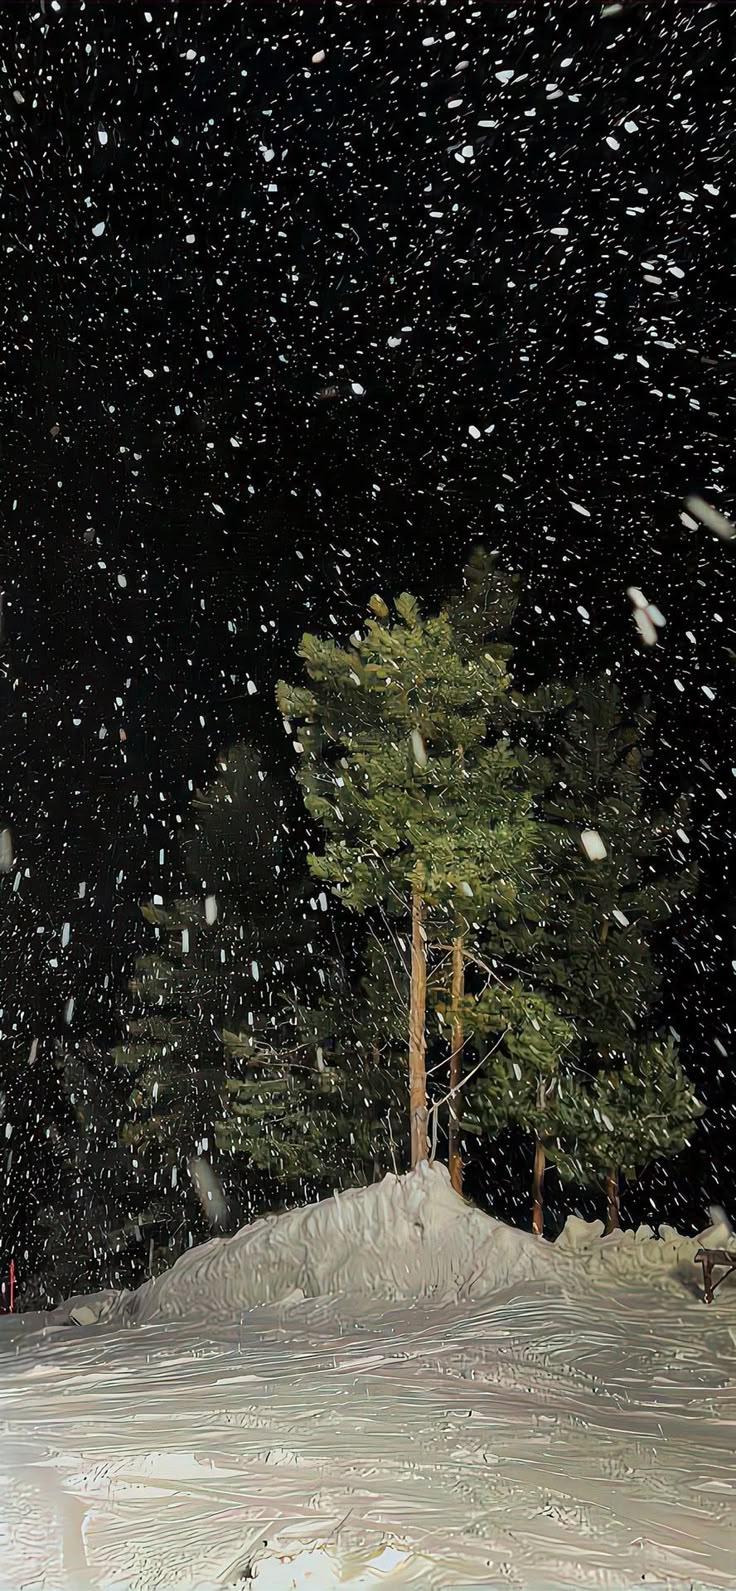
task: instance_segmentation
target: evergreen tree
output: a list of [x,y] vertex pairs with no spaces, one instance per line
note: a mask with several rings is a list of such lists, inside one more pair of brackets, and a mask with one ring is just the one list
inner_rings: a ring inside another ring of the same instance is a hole
[[[494,738],[490,728],[509,687],[505,647],[473,645],[445,610],[435,617],[423,618],[414,599],[406,594],[396,599],[394,623],[381,599],[373,597],[365,630],[352,635],[349,650],[305,634],[299,651],[311,686],[278,685],[277,700],[302,761],[300,778],[309,815],[325,829],[324,853],[308,858],[314,878],[328,883],[340,901],[355,912],[393,919],[409,945],[407,1036],[409,1084],[411,1165],[426,1157],[429,1150],[426,1057],[428,1003],[442,1015],[442,996],[432,997],[432,951],[450,937],[455,965],[469,965],[482,923],[492,916],[502,938],[505,924],[513,924],[532,894],[536,833],[529,793],[508,738]],[[469,1014],[477,1027],[506,1034],[516,1020],[518,1053],[533,1054],[539,1008],[519,982],[491,981],[469,1008],[456,976],[451,991],[451,1025],[459,1026],[461,1011]]]
[[[632,1175],[653,1157],[682,1149],[701,1109],[680,1066],[673,1045],[651,1034],[652,1010],[660,985],[647,936],[694,884],[694,874],[677,859],[677,835],[687,820],[683,801],[666,814],[648,809],[645,799],[643,739],[647,715],[627,724],[611,677],[605,676],[574,689],[551,683],[529,695],[513,689],[503,703],[505,724],[534,793],[536,813],[544,819],[547,844],[539,859],[536,913],[527,907],[499,940],[499,918],[493,916],[484,927],[483,952],[496,976],[510,960],[557,1009],[574,1034],[561,1069],[555,1063],[556,1043],[535,1077],[529,1072],[527,1106],[517,1077],[514,1111],[507,1110],[512,1090],[490,1088],[474,1102],[476,1120],[493,1130],[513,1118],[519,1126],[537,1121],[533,1184],[533,1226],[541,1231],[544,1168],[548,1152],[564,1175],[607,1185],[609,1226],[618,1220],[618,1166]],[[463,589],[450,611],[469,644],[482,650],[489,634],[506,643],[507,666],[512,667],[511,628],[519,595],[519,580],[506,573],[479,547],[466,566]],[[458,1053],[463,1031],[456,1024],[452,1048]]]
[[[489,996],[488,984],[477,994],[463,997],[460,1015],[470,1048],[481,1057],[490,1043],[491,1065],[486,1064],[463,1096],[462,1131],[483,1136],[495,1136],[510,1125],[533,1137],[534,1149],[531,1212],[532,1231],[543,1231],[543,1182],[546,1146],[560,1135],[572,1119],[580,1132],[585,1133],[587,1102],[580,1094],[571,1065],[574,1035],[571,1028],[545,996],[533,992],[518,977],[509,985],[504,984],[504,998],[500,1001],[494,988]],[[492,980],[502,977],[500,972],[493,968]],[[472,1079],[474,1067],[469,1068],[468,1079]]]
[[44,1240],[35,1275],[28,1277],[24,1294],[26,1307],[45,1306],[79,1292],[134,1285],[143,1278],[143,1232],[156,1221],[156,1209],[143,1207],[146,1202],[141,1173],[130,1151],[122,1150],[118,1140],[126,1109],[125,1087],[108,1054],[87,1041],[61,1042],[56,1044],[56,1062],[65,1108],[49,1126],[49,1138],[56,1155],[56,1174],[38,1215],[38,1229]]
[[387,944],[371,939],[350,969],[339,955],[327,961],[326,995],[321,1001],[293,1005],[293,1041],[284,1044],[269,1075],[267,1088],[249,1047],[248,1034],[224,1036],[230,1058],[251,1061],[250,1074],[228,1077],[228,1108],[216,1131],[222,1147],[245,1153],[252,1164],[265,1168],[276,1181],[328,1194],[336,1187],[363,1185],[390,1170],[405,1170],[404,1136],[400,1129],[405,1107],[402,1043],[408,984],[400,951],[390,939]]
[[[521,593],[521,577],[504,569],[483,546],[475,546],[466,564],[461,587],[448,608],[455,635],[464,657],[484,658],[490,644],[509,670],[509,688],[499,697],[494,717],[494,731],[509,736],[535,812],[553,774],[549,762],[529,743],[529,729],[535,730],[534,741],[539,742],[538,724],[568,698],[560,685],[538,687],[532,694],[514,687],[512,629]],[[530,941],[539,936],[539,920],[547,904],[537,885],[514,916],[497,912],[487,919],[481,937],[484,952],[494,963],[486,971],[498,981],[502,964],[511,978],[523,969]],[[449,1161],[454,1187],[462,1189],[462,1164],[459,1149],[460,1122],[457,1106],[466,1038],[462,1017],[465,983],[464,960],[459,938],[452,945],[449,1021],[450,1040]],[[557,1042],[547,1056],[543,1077],[532,1067],[534,1107],[537,1122],[531,1220],[535,1230],[542,1230],[542,1185],[544,1154],[541,1133],[549,1124],[551,1100],[555,1093],[548,1071],[555,1054],[554,1072],[562,1056],[562,1027],[553,1023]],[[510,1091],[503,1084],[500,1091],[489,1087],[485,1101],[476,1094],[475,1129],[471,1129],[466,1100],[465,1124],[468,1130],[478,1130],[478,1120],[497,1131],[513,1119],[524,1130],[530,1130],[531,1119],[523,1085]],[[509,1109],[512,1097],[518,1106],[518,1115]],[[501,1098],[508,1102],[499,1115],[498,1107]],[[476,1011],[476,1026],[482,1014]],[[520,1083],[514,1071],[513,1083]]]
[[579,1089],[576,1100],[582,1108],[579,1124],[573,1119],[567,1123],[566,1138],[558,1144],[554,1158],[563,1178],[598,1187],[605,1177],[607,1201],[607,1229],[618,1227],[619,1173],[632,1180],[655,1159],[675,1154],[687,1146],[703,1109],[679,1061],[673,1038],[647,1038],[631,1045],[622,1062],[593,1074],[585,1091]]
[[[685,1142],[698,1108],[672,1048],[651,1032],[650,1010],[657,984],[646,932],[689,884],[677,865],[663,866],[679,813],[663,819],[644,810],[639,739],[601,682],[579,689],[568,709],[556,687],[527,698],[512,689],[510,629],[519,583],[476,551],[458,595],[438,617],[424,620],[411,597],[398,598],[394,621],[379,598],[347,649],[306,635],[300,649],[310,686],[278,686],[277,701],[293,738],[307,811],[325,838],[323,855],[310,855],[311,901],[296,870],[282,867],[284,797],[244,747],[230,753],[213,788],[199,797],[186,857],[199,893],[145,910],[159,942],[138,964],[132,987],[137,1006],[115,1059],[133,1071],[135,1111],[125,1131],[157,1178],[178,1176],[190,1154],[231,1157],[267,1188],[319,1193],[406,1165],[404,1135],[396,1128],[409,1069],[411,1164],[428,1153],[430,1108],[435,1148],[439,1107],[450,1104],[449,1154],[454,1186],[461,1187],[459,1130],[487,1134],[512,1124],[535,1137],[532,1226],[542,1229],[542,1183],[547,1156],[569,1177],[596,1182],[615,1167],[628,1173]],[[351,916],[360,925],[347,950],[325,947],[325,930]],[[449,1089],[443,1094],[434,1060],[450,1051]]]
[[307,921],[308,909],[290,873],[286,793],[261,767],[255,751],[239,744],[221,757],[218,779],[194,799],[194,825],[184,839],[186,863],[196,891],[165,906],[158,902],[144,905],[143,914],[156,936],[153,948],[138,959],[130,986],[132,1008],[126,1019],[124,1040],[112,1051],[116,1064],[128,1072],[133,1089],[122,1139],[135,1147],[159,1196],[167,1197],[173,1211],[186,1195],[188,1162],[203,1153],[213,1162],[234,1144],[222,1125],[231,1110],[233,1084],[256,1074],[262,1105],[257,1131],[262,1131],[265,1105],[274,1110],[282,1087],[282,1054],[292,1027],[285,1001],[296,999],[296,978],[316,978],[316,932]]
[[580,686],[555,733],[553,778],[543,802],[550,844],[546,861],[549,891],[554,907],[529,953],[534,985],[547,995],[574,1029],[578,1084],[566,1103],[565,1119],[549,1148],[562,1173],[607,1186],[608,1228],[618,1224],[619,1170],[632,1175],[655,1156],[675,1152],[686,1144],[701,1109],[679,1064],[673,1044],[663,1041],[652,1028],[660,980],[651,949],[651,934],[695,885],[694,871],[685,864],[677,839],[687,821],[686,804],[680,800],[670,812],[657,811],[646,799],[644,737],[649,721],[644,713],[628,722],[612,677],[605,675]]
[[60,1161],[53,1135],[66,1112],[54,1061],[54,1046],[65,1030],[70,980],[62,948],[63,889],[49,888],[45,877],[27,864],[22,851],[0,879],[0,1139],[3,1157],[0,1166],[2,1225],[0,1232],[0,1282],[6,1279],[10,1259],[14,1260],[19,1292],[25,1301],[29,1277],[40,1274],[48,1246],[41,1212],[58,1183]]
[[[489,644],[493,644],[495,656],[508,667],[512,652],[510,633],[519,595],[520,578],[501,569],[494,557],[479,545],[473,550],[465,567],[461,589],[448,607],[456,643],[465,657],[484,652]],[[453,1188],[461,1194],[463,1185],[463,1163],[461,1147],[461,1091],[466,1034],[463,1019],[463,1005],[466,989],[466,975],[463,933],[457,931],[453,938],[450,957],[449,1011],[448,1165]],[[498,698],[493,728],[497,734],[509,724],[510,691],[504,691]]]

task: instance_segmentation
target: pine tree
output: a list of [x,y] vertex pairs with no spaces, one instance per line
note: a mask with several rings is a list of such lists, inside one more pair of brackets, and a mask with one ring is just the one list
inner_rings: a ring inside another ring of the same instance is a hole
[[[511,1125],[534,1138],[531,1224],[534,1232],[543,1231],[543,1183],[546,1148],[562,1131],[572,1113],[581,1133],[586,1127],[586,1102],[581,1098],[570,1065],[574,1034],[547,998],[530,990],[527,984],[517,977],[510,983],[503,982],[488,995],[488,987],[464,999],[461,1008],[461,1020],[476,1054],[490,1044],[492,1064],[483,1066],[475,1085],[467,1088],[461,1120],[463,1131],[481,1136],[495,1136]],[[502,977],[499,971],[493,970],[493,980]]]
[[[498,704],[495,727],[509,737],[537,819],[541,816],[545,794],[554,776],[554,767],[544,752],[544,729],[569,701],[569,690],[557,681],[539,685],[532,691],[521,691],[514,677],[513,627],[522,590],[522,577],[505,570],[487,549],[477,545],[466,564],[461,590],[449,606],[454,628],[467,656],[482,656],[490,642],[504,656],[511,685]],[[487,1100],[476,1098],[472,1113],[465,1112],[466,1130],[477,1130],[480,1118],[488,1131],[512,1124],[533,1134],[535,1144],[532,1201],[532,1229],[541,1232],[543,1220],[542,1190],[545,1164],[545,1138],[558,1130],[562,1079],[566,1077],[565,1102],[575,1086],[570,1067],[571,1046],[564,1025],[548,1012],[545,1021],[555,1040],[540,1067],[539,1045],[533,1042],[527,1054],[528,1067],[519,1079],[521,1061],[518,1052],[510,1090],[508,1077],[500,1089],[508,1107],[498,1114],[498,1090],[491,1089]],[[486,971],[497,980],[503,971],[505,979],[532,987],[530,950],[542,936],[542,923],[552,910],[552,892],[543,865],[544,841],[535,861],[535,887],[513,918],[497,912],[485,921],[480,938]],[[462,1025],[455,1015],[451,1045],[456,1067],[465,1042]],[[462,995],[463,981],[457,954],[453,958],[453,988],[457,997]]]
[[248,1053],[248,1035],[224,1035],[230,1057],[250,1060],[249,1076],[228,1077],[228,1112],[217,1128],[219,1144],[247,1155],[250,1162],[265,1169],[276,1182],[323,1195],[337,1187],[363,1185],[390,1170],[405,1170],[404,1141],[399,1127],[404,1111],[401,1030],[405,1026],[406,994],[401,953],[392,944],[373,940],[362,948],[358,964],[348,968],[340,955],[327,960],[326,997],[314,1003],[293,1005],[294,1041],[284,1045],[265,1091],[256,1056]]
[[[510,961],[550,1000],[572,1031],[561,1067],[549,1056],[546,1065],[530,1069],[525,1123],[532,1130],[532,1111],[536,1116],[532,1225],[541,1231],[544,1169],[548,1154],[564,1174],[607,1185],[609,1226],[618,1220],[618,1168],[642,1167],[650,1158],[682,1148],[701,1109],[679,1064],[674,1046],[651,1033],[652,1009],[660,985],[647,936],[694,884],[693,872],[675,859],[687,809],[681,800],[669,814],[649,810],[645,802],[643,738],[647,715],[627,724],[610,677],[604,676],[575,690],[552,682],[530,695],[512,689],[505,702],[507,727],[534,794],[535,810],[544,819],[548,845],[539,860],[536,912],[527,908],[499,941],[499,919],[493,916],[483,930],[483,953],[497,974]],[[482,649],[488,632],[507,644],[507,665],[512,668],[511,628],[519,593],[519,580],[508,575],[479,547],[466,568],[463,589],[452,610],[469,644]],[[496,1090],[476,1102],[476,1114],[489,1128],[503,1121]],[[522,1126],[525,1114],[522,1082],[516,1077],[516,1106],[508,1118]],[[455,1021],[452,1050],[462,1047],[462,1027]],[[608,850],[602,859],[594,853],[604,831]],[[658,1109],[654,1109],[654,1078],[658,1078]],[[552,1054],[561,1055],[559,1034]],[[461,988],[456,962],[455,987]]]
[[[531,799],[508,739],[492,737],[490,728],[509,687],[504,647],[471,645],[454,626],[447,610],[425,620],[411,595],[396,599],[394,623],[382,599],[373,597],[364,632],[355,632],[347,649],[305,634],[299,652],[311,686],[278,685],[277,701],[303,762],[300,777],[308,812],[325,830],[324,852],[308,858],[314,878],[327,882],[340,901],[352,911],[395,919],[409,945],[407,1032],[411,1165],[427,1157],[429,1149],[426,1056],[428,1004],[442,1005],[432,994],[432,951],[449,938],[463,967],[471,960],[480,925],[488,917],[511,924],[532,892],[536,829],[531,813]],[[481,1021],[505,1034],[511,1007],[523,1033],[537,1018],[532,1001],[530,1023],[523,1022],[527,990],[497,980],[484,990]],[[463,999],[455,977],[451,1001],[456,1029]],[[474,1001],[471,1015],[478,1024],[482,1007]]]
[[55,1059],[67,1111],[49,1125],[49,1136],[56,1155],[57,1171],[47,1201],[39,1210],[38,1227],[44,1239],[36,1276],[27,1278],[26,1308],[35,1303],[45,1306],[79,1292],[135,1285],[143,1276],[143,1252],[136,1253],[134,1235],[138,1230],[142,1249],[143,1228],[155,1221],[155,1211],[142,1207],[146,1203],[140,1170],[134,1164],[132,1153],[121,1149],[118,1137],[125,1112],[125,1088],[111,1058],[88,1041],[57,1043]]
[[[512,653],[510,632],[519,596],[520,578],[500,569],[496,558],[479,545],[471,553],[464,570],[461,589],[448,608],[455,638],[463,656],[470,657],[475,652],[483,653],[491,642],[497,658],[508,666]],[[452,1185],[459,1194],[463,1187],[463,1164],[461,1146],[460,1095],[466,1039],[462,1010],[466,989],[466,974],[463,935],[457,932],[453,938],[450,965],[448,1115],[448,1166]],[[508,691],[499,696],[494,727],[497,734],[508,724],[510,699]]]
[[184,840],[187,866],[196,891],[169,904],[147,903],[142,913],[155,932],[155,946],[138,959],[129,987],[133,1006],[125,1021],[125,1040],[113,1050],[114,1062],[129,1073],[132,1087],[129,1115],[123,1130],[123,1141],[136,1147],[160,1196],[167,1196],[172,1209],[181,1207],[190,1159],[204,1153],[212,1162],[233,1149],[223,1125],[232,1110],[232,1087],[256,1066],[259,1094],[272,1113],[282,1087],[281,1052],[289,1037],[288,997],[295,998],[296,979],[316,957],[303,899],[289,874],[287,798],[277,780],[264,773],[254,749],[239,744],[221,757],[217,781],[194,797],[194,823]]
[[0,1282],[6,1279],[10,1258],[14,1260],[20,1293],[25,1300],[28,1278],[39,1274],[46,1252],[46,1236],[40,1211],[58,1183],[60,1162],[54,1139],[55,1126],[65,1117],[64,1103],[54,1062],[54,1046],[65,1030],[64,1013],[68,1006],[69,976],[61,950],[62,924],[61,889],[49,888],[47,879],[27,866],[22,852],[0,879],[0,964],[2,968],[2,996],[0,1000],[0,1141],[2,1145],[2,1230],[0,1234]]
[[[671,1037],[642,1039],[631,1045],[623,1061],[593,1074],[587,1089],[576,1094],[581,1118],[576,1124],[574,1113],[554,1158],[564,1178],[598,1187],[606,1177],[607,1231],[618,1227],[618,1174],[633,1180],[652,1160],[676,1154],[689,1144],[696,1122],[704,1110],[680,1064],[676,1046]],[[616,1176],[610,1174],[610,1168],[616,1167]]]
[[561,1173],[606,1187],[609,1229],[618,1223],[619,1170],[630,1176],[655,1157],[684,1147],[701,1109],[678,1062],[675,1048],[652,1031],[660,979],[649,942],[653,931],[696,884],[679,844],[688,816],[682,800],[669,812],[657,811],[647,799],[643,742],[648,723],[644,713],[627,722],[615,683],[606,675],[580,686],[556,733],[554,779],[543,802],[550,843],[546,866],[553,909],[529,956],[535,983],[574,1028],[578,1086],[570,1095],[560,1133],[550,1147]]

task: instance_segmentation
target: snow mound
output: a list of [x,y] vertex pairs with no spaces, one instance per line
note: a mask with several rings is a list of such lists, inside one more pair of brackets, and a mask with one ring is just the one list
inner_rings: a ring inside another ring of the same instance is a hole
[[[731,1227],[725,1220],[712,1225],[695,1237],[682,1235],[676,1229],[664,1224],[655,1232],[648,1224],[635,1229],[622,1229],[605,1236],[602,1221],[587,1222],[571,1215],[556,1243],[555,1250],[561,1258],[573,1260],[590,1281],[656,1284],[669,1281],[690,1285],[703,1279],[694,1257],[701,1248],[718,1248],[733,1249],[736,1245]],[[727,1287],[734,1282],[732,1277],[725,1279],[723,1286]]]
[[335,1194],[332,1198],[284,1214],[264,1216],[228,1239],[214,1239],[182,1256],[170,1270],[134,1291],[71,1298],[55,1312],[57,1320],[82,1326],[196,1320],[231,1322],[252,1308],[332,1297],[395,1302],[430,1301],[440,1305],[485,1302],[506,1289],[530,1282],[546,1283],[570,1293],[619,1283],[700,1288],[703,1279],[694,1258],[700,1246],[733,1246],[733,1236],[725,1225],[714,1225],[693,1239],[662,1225],[657,1234],[648,1225],[603,1236],[603,1224],[570,1217],[555,1244],[501,1223],[472,1206],[453,1191],[445,1166],[425,1163],[404,1176],[388,1175],[379,1184]]
[[262,1217],[229,1239],[216,1239],[183,1255],[170,1270],[132,1293],[97,1295],[96,1299],[76,1299],[61,1307],[67,1319],[88,1325],[91,1310],[97,1319],[129,1324],[205,1317],[209,1320],[231,1321],[244,1310],[298,1299],[337,1296],[407,1301],[423,1299],[441,1303],[485,1300],[506,1287],[529,1281],[557,1281],[559,1264],[552,1246],[491,1218],[465,1202],[452,1188],[447,1171],[442,1165],[424,1163],[406,1176],[387,1175],[380,1183],[334,1195],[330,1199],[280,1215]]

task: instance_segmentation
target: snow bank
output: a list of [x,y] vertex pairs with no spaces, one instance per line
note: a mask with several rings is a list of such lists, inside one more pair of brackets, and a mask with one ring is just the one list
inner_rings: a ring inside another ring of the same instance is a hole
[[[733,1249],[736,1243],[732,1229],[725,1221],[708,1227],[696,1237],[684,1236],[675,1229],[663,1224],[656,1231],[646,1224],[636,1229],[622,1229],[605,1236],[602,1221],[587,1222],[577,1217],[570,1217],[555,1245],[555,1252],[566,1259],[573,1260],[591,1281],[623,1281],[629,1283],[655,1284],[670,1280],[690,1285],[699,1281],[702,1285],[702,1272],[694,1257],[702,1247]],[[733,1284],[734,1277],[727,1277],[722,1284],[724,1289]]]
[[210,1320],[231,1321],[246,1309],[301,1298],[352,1296],[400,1301],[430,1299],[437,1303],[486,1299],[505,1287],[532,1280],[555,1281],[559,1268],[554,1249],[536,1237],[502,1224],[470,1205],[454,1192],[444,1166],[424,1164],[406,1176],[387,1175],[379,1184],[338,1194],[314,1205],[258,1220],[230,1238],[213,1240],[180,1258],[170,1270],[132,1293],[100,1295],[61,1306],[66,1317],[81,1325],[108,1318],[126,1324],[205,1317]]
[[140,1322],[188,1317],[205,1309],[209,1319],[231,1320],[241,1310],[300,1297],[340,1296],[377,1297],[390,1300],[431,1299],[439,1303],[486,1298],[503,1288],[521,1281],[555,1279],[554,1254],[535,1238],[506,1226],[467,1204],[453,1190],[445,1167],[425,1164],[407,1176],[388,1175],[378,1184],[337,1194],[330,1199],[281,1215],[262,1218],[229,1239],[215,1240],[184,1255],[171,1270],[137,1291],[128,1316]]
[[658,1235],[648,1226],[604,1236],[602,1224],[571,1217],[555,1245],[508,1226],[481,1212],[454,1193],[444,1166],[424,1164],[404,1177],[388,1175],[378,1184],[341,1193],[319,1203],[279,1215],[263,1217],[228,1239],[215,1239],[183,1256],[170,1270],[132,1293],[106,1293],[70,1300],[56,1312],[56,1318],[83,1326],[106,1322],[128,1325],[169,1320],[232,1321],[253,1307],[324,1297],[399,1301],[430,1300],[438,1304],[487,1301],[503,1289],[531,1281],[553,1284],[575,1294],[592,1285],[625,1283],[697,1285],[702,1279],[693,1258],[700,1246],[728,1246],[734,1241],[729,1229],[715,1225],[694,1239],[662,1226]]

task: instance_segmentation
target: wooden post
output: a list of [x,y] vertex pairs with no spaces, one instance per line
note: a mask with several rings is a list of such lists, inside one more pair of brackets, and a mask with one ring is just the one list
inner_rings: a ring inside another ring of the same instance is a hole
[[428,1120],[425,1059],[426,1043],[425,1029],[427,968],[426,963],[426,943],[424,931],[424,900],[417,882],[412,886],[412,926],[409,1025],[409,1082],[410,1102],[411,1168],[428,1159]]
[[456,1193],[462,1194],[463,1180],[463,1167],[460,1146],[458,1102],[452,1091],[458,1089],[462,1078],[462,1051],[464,1043],[464,1034],[460,1005],[464,992],[464,944],[463,935],[458,933],[453,940],[452,955],[451,1012],[450,1038],[451,1048],[449,1071],[449,1086],[450,1090],[448,1132],[448,1161],[451,1184]]
[[[715,1290],[726,1277],[736,1272],[736,1251],[700,1248],[694,1256],[695,1263],[701,1263],[703,1268],[704,1302],[708,1304],[713,1302]],[[713,1282],[713,1271],[715,1267],[723,1269],[725,1273],[718,1281]]]
[[619,1197],[619,1176],[618,1169],[614,1168],[609,1171],[606,1178],[607,1215],[605,1229],[606,1235],[620,1228]]
[[701,1259],[703,1270],[704,1298],[704,1302],[708,1304],[713,1302],[714,1295],[712,1278],[714,1261],[712,1255],[713,1254],[701,1249],[696,1257]]

